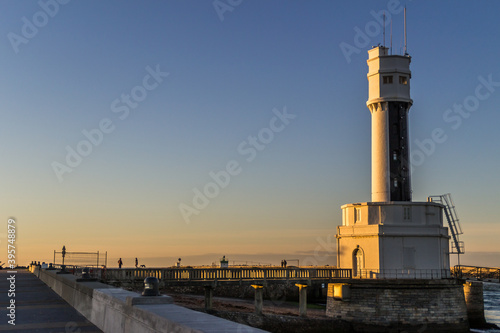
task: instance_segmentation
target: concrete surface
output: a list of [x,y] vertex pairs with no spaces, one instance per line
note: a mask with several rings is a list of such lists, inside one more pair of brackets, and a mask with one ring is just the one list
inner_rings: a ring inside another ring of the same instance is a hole
[[[44,283],[35,276],[26,270],[17,270],[16,274],[9,273],[8,269],[1,269],[0,274],[0,332],[38,332],[42,333],[55,332],[102,332],[60,297]],[[12,319],[7,316],[11,311],[6,308],[11,305],[11,300],[15,300],[15,327],[7,322]],[[6,279],[10,277],[15,274],[15,292],[8,293],[12,284]]]
[[45,270],[32,266],[33,275],[38,277],[77,310],[104,332],[137,333],[154,333],[158,332],[173,333],[197,333],[201,332],[214,333],[260,333],[265,331],[233,322],[204,313],[195,311],[172,304],[168,304],[170,297],[159,297],[163,304],[144,304],[149,297],[143,296],[137,293],[113,287],[97,282],[79,282],[76,277],[69,274],[59,274],[55,271]]

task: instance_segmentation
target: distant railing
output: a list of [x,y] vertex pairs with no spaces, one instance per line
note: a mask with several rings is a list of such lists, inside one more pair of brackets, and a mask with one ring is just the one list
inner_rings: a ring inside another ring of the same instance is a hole
[[105,253],[93,252],[79,252],[63,251],[59,252],[54,250],[53,264],[59,266],[63,264],[63,262],[66,266],[87,267],[99,267],[103,265],[106,266],[107,264],[107,250]]
[[451,276],[450,270],[446,269],[401,269],[387,269],[383,270],[371,269],[360,269],[362,270],[355,271],[353,275],[354,278],[367,279],[439,279],[450,278]]
[[[101,279],[102,269],[103,268],[96,268],[95,266],[89,265],[64,265],[64,270],[68,273],[71,274],[78,276],[82,276],[83,269],[87,268],[88,270],[89,277]],[[49,269],[62,270],[63,266],[63,265],[59,264],[49,264],[51,265],[47,267]]]
[[323,268],[279,268],[257,267],[233,268],[150,268],[100,269],[99,277],[104,280],[110,281],[117,280],[140,280],[150,276],[153,276],[165,282],[170,281],[184,282],[221,281],[244,281],[267,280],[327,280],[343,278],[351,278],[351,269]]
[[473,278],[481,280],[485,280],[496,279],[500,282],[500,267],[483,267],[477,266],[459,265],[455,265],[452,271],[453,276],[460,278]]
[[[393,269],[380,270],[374,269],[363,269],[359,270],[332,268],[327,267],[311,268],[289,267],[285,268],[275,267],[248,267],[208,268],[173,267],[169,268],[120,268],[89,267],[89,276],[105,281],[139,281],[151,276],[157,278],[163,282],[214,282],[218,281],[249,282],[258,280],[267,281],[296,281],[300,280],[315,281],[328,281],[336,279],[442,279],[454,277],[462,277],[462,271],[467,267],[471,271],[479,272],[478,278],[499,274],[500,279],[500,269],[491,267],[488,275],[485,268],[468,266],[462,266],[460,271],[456,265],[452,271],[445,269],[407,269],[403,270]],[[83,267],[68,265],[65,270],[76,275],[81,275]],[[54,268],[61,269],[60,265],[54,265]]]

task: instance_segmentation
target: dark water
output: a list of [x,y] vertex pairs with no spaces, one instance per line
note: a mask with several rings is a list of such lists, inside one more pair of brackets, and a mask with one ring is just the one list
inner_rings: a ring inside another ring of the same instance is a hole
[[[484,303],[485,317],[487,322],[495,324],[500,327],[500,283],[488,283],[483,283]],[[489,330],[473,330],[473,332],[477,332],[500,333],[500,329],[493,329]]]

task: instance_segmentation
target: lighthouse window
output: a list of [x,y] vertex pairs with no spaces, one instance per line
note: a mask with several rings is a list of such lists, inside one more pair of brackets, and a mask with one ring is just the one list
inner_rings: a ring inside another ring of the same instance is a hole
[[393,76],[383,76],[383,84],[392,84],[393,82]]
[[355,208],[355,222],[357,222],[361,221],[361,209],[359,208]]
[[408,84],[407,77],[405,76],[399,76],[399,83],[405,85],[407,85]]

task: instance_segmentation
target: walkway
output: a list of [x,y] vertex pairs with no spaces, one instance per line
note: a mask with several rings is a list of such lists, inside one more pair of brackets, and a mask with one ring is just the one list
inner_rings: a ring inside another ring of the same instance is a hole
[[[0,271],[0,332],[8,331],[23,332],[39,332],[43,333],[54,332],[103,332],[87,320],[46,285],[31,273],[26,270],[17,270],[17,274],[11,274],[6,268]],[[14,311],[6,308],[11,305],[11,300],[15,300],[15,326],[8,323],[13,316],[9,318],[8,314]],[[15,293],[10,292],[12,280],[7,280],[13,275],[15,275]]]

